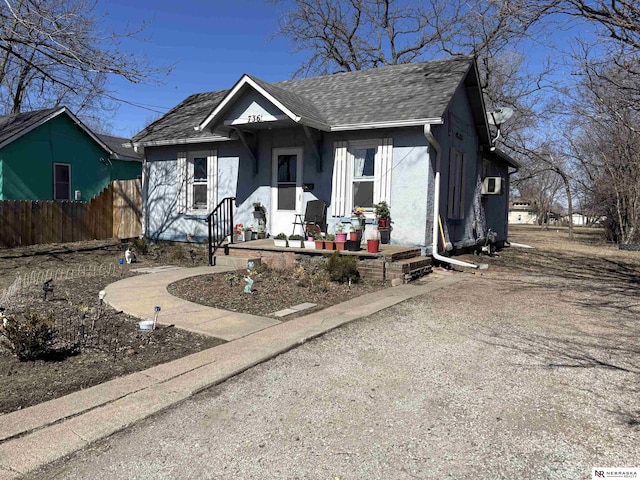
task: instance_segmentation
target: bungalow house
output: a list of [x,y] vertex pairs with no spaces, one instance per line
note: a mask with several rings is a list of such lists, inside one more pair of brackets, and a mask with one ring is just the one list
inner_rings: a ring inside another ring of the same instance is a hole
[[72,114],[65,106],[50,109],[0,116],[0,200],[58,200],[89,199],[104,189],[111,181],[133,179],[141,176],[143,157],[132,149],[123,146],[128,140],[117,137],[95,134]]
[[392,223],[391,243],[416,246],[430,254],[434,240],[444,237],[449,248],[466,248],[483,241],[488,229],[496,231],[498,243],[506,240],[510,167],[518,167],[515,161],[493,147],[475,61],[464,56],[445,60],[389,66],[370,70],[270,83],[245,73],[230,89],[192,95],[134,137],[134,145],[144,148],[143,187],[145,202],[144,225],[146,236],[157,239],[184,241],[189,236],[202,239],[206,230],[203,220],[225,197],[233,197],[233,222],[255,226],[252,204],[260,202],[267,213],[266,228],[270,234],[291,233],[296,214],[304,214],[307,201],[322,200],[327,206],[327,230],[332,233],[339,222],[346,221],[355,206],[364,207],[369,224],[374,220],[374,204],[385,200],[390,206]]

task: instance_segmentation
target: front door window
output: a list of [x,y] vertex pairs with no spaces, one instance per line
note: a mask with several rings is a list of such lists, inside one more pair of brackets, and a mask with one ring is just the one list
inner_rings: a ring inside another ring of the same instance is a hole
[[297,170],[297,154],[282,154],[277,156],[277,210],[287,210],[292,211],[296,210],[296,192]]

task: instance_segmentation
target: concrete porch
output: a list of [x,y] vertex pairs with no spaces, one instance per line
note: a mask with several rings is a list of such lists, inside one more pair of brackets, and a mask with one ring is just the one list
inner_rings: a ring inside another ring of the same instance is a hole
[[[364,243],[363,248],[358,251],[339,250],[340,255],[354,256],[358,258],[358,269],[362,278],[371,280],[384,281],[398,279],[404,281],[419,277],[431,272],[431,257],[420,256],[420,248],[411,246],[380,244],[380,251],[376,253],[368,253]],[[257,259],[271,266],[283,265],[288,266],[293,266],[298,255],[313,256],[330,255],[335,250],[295,248],[289,247],[284,248],[275,246],[272,239],[261,239],[224,245],[225,255]]]

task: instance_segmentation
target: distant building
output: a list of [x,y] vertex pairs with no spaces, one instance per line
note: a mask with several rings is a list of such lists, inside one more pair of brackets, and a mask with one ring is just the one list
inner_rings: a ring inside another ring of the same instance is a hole
[[520,199],[516,199],[509,203],[508,224],[537,224],[538,217],[537,208],[537,202]]

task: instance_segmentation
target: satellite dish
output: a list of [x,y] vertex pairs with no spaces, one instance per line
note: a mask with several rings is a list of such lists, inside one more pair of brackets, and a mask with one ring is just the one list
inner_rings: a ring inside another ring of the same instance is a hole
[[500,107],[493,111],[487,112],[487,117],[489,124],[494,125],[498,127],[513,116],[514,110],[509,107]]

